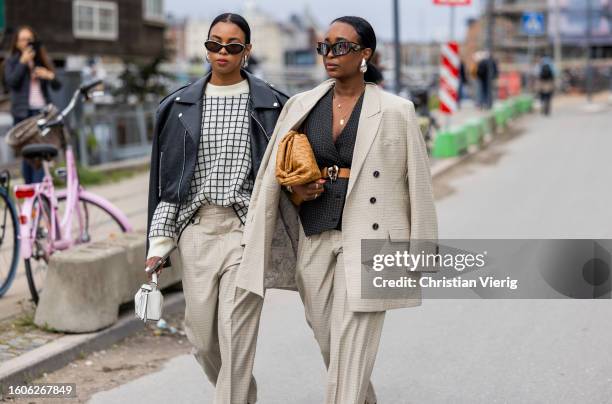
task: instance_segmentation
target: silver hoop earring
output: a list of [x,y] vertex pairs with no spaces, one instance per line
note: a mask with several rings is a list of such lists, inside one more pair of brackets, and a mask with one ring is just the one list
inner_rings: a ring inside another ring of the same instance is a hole
[[205,57],[206,62],[209,63],[210,63],[209,54],[210,53],[206,52]]
[[244,62],[242,67],[244,68],[248,67],[248,57],[246,54],[244,57]]
[[368,69],[366,60],[367,59],[363,58],[360,67],[360,72],[362,73],[366,73]]

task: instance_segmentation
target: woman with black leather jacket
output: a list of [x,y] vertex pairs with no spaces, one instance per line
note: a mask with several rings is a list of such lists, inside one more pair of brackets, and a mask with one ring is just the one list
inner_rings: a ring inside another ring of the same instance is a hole
[[172,93],[162,101],[158,110],[151,162],[148,216],[148,249],[146,265],[150,268],[177,244],[183,273],[183,289],[186,301],[185,318],[186,334],[195,348],[194,354],[210,381],[216,386],[215,403],[255,403],[256,387],[251,368],[240,365],[241,358],[252,353],[241,353],[242,346],[232,337],[232,322],[249,321],[247,313],[243,321],[233,308],[239,307],[243,294],[235,285],[235,275],[242,258],[241,240],[255,178],[269,139],[287,97],[268,84],[244,71],[252,48],[248,23],[240,15],[223,13],[213,21],[205,45],[212,71],[199,80]]

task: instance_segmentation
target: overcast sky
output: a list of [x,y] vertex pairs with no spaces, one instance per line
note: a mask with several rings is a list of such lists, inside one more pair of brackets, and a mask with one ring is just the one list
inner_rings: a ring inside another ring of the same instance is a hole
[[[384,40],[392,38],[392,0],[254,0],[257,7],[281,20],[286,20],[290,14],[301,12],[307,6],[322,25],[337,17],[344,15],[356,15],[366,18],[373,26],[379,38]],[[431,39],[440,40],[447,40],[450,33],[450,7],[433,5],[433,0],[400,0],[401,28],[401,35],[403,40],[411,40],[426,41]],[[165,0],[166,11],[180,17],[187,16],[208,18],[213,17],[223,12],[241,12],[246,0]],[[456,34],[458,39],[464,36],[467,18],[479,15],[481,0],[472,0],[473,5],[457,7],[456,16]]]

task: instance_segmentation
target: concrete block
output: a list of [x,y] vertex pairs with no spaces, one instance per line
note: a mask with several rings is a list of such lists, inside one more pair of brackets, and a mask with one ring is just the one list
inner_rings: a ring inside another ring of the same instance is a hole
[[[114,324],[118,318],[118,309],[121,304],[131,302],[135,293],[142,283],[147,282],[144,270],[145,246],[146,240],[144,232],[119,234],[115,237],[78,246],[66,251],[56,253],[50,259],[45,282],[37,308],[34,321],[37,325],[50,327],[59,331],[77,333],[96,331]],[[176,254],[171,257],[174,267],[164,269],[159,279],[161,288],[181,282],[180,257]]]

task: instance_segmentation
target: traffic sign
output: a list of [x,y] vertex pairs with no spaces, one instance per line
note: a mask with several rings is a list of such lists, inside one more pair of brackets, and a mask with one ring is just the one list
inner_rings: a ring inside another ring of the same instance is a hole
[[471,4],[471,0],[433,0],[433,1],[435,5],[454,6],[464,6],[469,5]]
[[522,17],[522,30],[524,34],[531,36],[543,36],[546,32],[545,21],[545,17],[543,13],[533,12],[525,12]]

